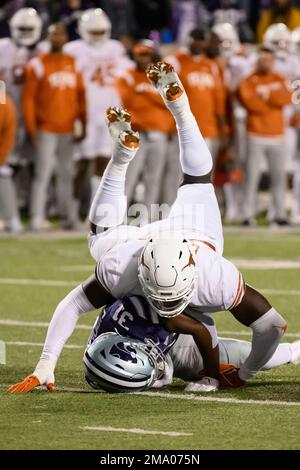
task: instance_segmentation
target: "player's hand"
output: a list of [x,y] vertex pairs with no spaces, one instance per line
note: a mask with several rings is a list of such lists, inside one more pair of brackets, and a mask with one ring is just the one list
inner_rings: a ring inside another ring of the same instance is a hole
[[219,386],[219,382],[217,379],[206,376],[205,375],[202,379],[196,382],[191,382],[186,386],[184,390],[188,392],[206,392],[204,393],[210,392],[214,392],[218,390]]
[[220,383],[222,387],[227,387],[236,388],[244,386],[246,382],[240,379],[239,374],[239,367],[229,364],[220,364]]
[[167,355],[166,358],[164,369],[164,373],[162,377],[158,380],[157,380],[152,384],[152,388],[161,388],[168,385],[172,383],[173,379],[173,375],[174,369],[173,363],[169,355]]
[[49,391],[55,391],[55,383],[54,370],[55,366],[50,360],[41,359],[38,364],[34,372],[30,375],[26,377],[21,381],[9,387],[7,391],[9,393],[26,393],[30,391],[40,385],[45,385]]

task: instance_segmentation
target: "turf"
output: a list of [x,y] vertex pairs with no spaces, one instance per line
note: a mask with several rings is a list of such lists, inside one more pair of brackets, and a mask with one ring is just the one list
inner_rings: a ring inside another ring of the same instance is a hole
[[[7,345],[7,364],[0,367],[0,449],[196,449],[300,449],[300,406],[278,404],[278,402],[300,402],[300,365],[287,365],[267,373],[260,373],[254,381],[243,389],[221,391],[210,396],[240,400],[268,400],[269,404],[207,402],[139,395],[92,393],[82,377],[82,354],[89,330],[77,329],[68,344],[83,345],[76,349],[65,349],[57,367],[56,381],[59,386],[80,389],[76,391],[60,391],[55,394],[48,393],[43,390],[36,390],[25,396],[14,396],[5,394],[5,386],[18,380],[32,371],[40,353],[40,347]],[[88,267],[93,265],[84,239],[43,239],[0,239],[0,319],[48,322],[57,303],[70,289],[89,275]],[[295,340],[300,329],[300,271],[295,269],[274,270],[244,269],[243,274],[249,283],[261,289],[272,289],[272,295],[268,296],[273,304],[288,320],[290,337],[286,338],[289,342]],[[276,235],[266,234],[227,235],[226,240],[226,256],[243,258],[300,259],[300,235]],[[39,327],[0,325],[0,340],[40,343],[44,340],[46,329]],[[83,426],[109,426],[119,428],[139,428],[153,431],[173,431],[193,434],[189,436],[166,436],[83,430]],[[240,336],[247,330],[234,320],[229,313],[224,312],[215,315],[219,332],[236,332],[238,338],[250,339],[247,335]],[[13,285],[13,279],[36,279],[68,281],[70,286],[53,286]],[[179,380],[166,390],[172,395],[183,394],[184,383]],[[92,325],[96,312],[83,317],[81,323]],[[285,296],[275,290],[297,291]],[[12,279],[11,284],[3,286],[1,279]]]

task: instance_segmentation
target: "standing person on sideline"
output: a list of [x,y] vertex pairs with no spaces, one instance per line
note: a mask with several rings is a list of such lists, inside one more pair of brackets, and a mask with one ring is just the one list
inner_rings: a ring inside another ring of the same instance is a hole
[[259,52],[255,71],[241,82],[238,92],[241,103],[246,108],[247,114],[248,152],[246,166],[246,181],[243,214],[244,219],[243,226],[254,225],[256,196],[260,177],[262,159],[267,158],[271,179],[271,188],[275,213],[273,222],[280,226],[287,225],[284,200],[286,187],[285,166],[286,149],[284,138],[285,131],[284,112],[284,107],[291,102],[291,95],[284,77],[273,72],[274,54],[272,50],[262,47]]
[[182,49],[173,56],[168,57],[166,60],[174,66],[186,90],[191,105],[191,109],[207,145],[212,155],[214,162],[220,148],[220,143],[226,132],[225,119],[225,106],[226,96],[224,84],[220,69],[216,62],[207,56],[208,37],[207,32],[204,28],[196,28],[190,32],[189,40],[187,49]]
[[82,137],[83,139],[86,119],[85,94],[82,76],[78,73],[74,59],[62,51],[64,44],[68,41],[65,25],[58,23],[49,27],[49,40],[51,48],[49,53],[41,54],[29,62],[26,72],[23,99],[23,109],[26,127],[32,142],[36,149],[35,174],[31,197],[31,228],[37,231],[47,227],[45,212],[48,186],[52,175],[56,171],[58,178],[58,198],[66,228],[70,228],[73,222],[71,218],[72,210],[73,158],[73,136],[74,126],[77,119],[81,121],[83,129]]
[[7,229],[12,233],[16,234],[22,232],[22,227],[17,207],[17,203],[14,184],[11,177],[12,175],[12,169],[6,164],[7,158],[15,143],[16,131],[16,111],[12,99],[8,96],[5,97],[5,103],[0,103],[0,218],[3,218]]

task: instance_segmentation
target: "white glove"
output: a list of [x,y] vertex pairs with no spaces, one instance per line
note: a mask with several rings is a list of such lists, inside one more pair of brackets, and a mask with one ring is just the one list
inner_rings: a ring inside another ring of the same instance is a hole
[[36,376],[38,379],[40,383],[40,385],[46,384],[46,385],[55,383],[55,379],[54,372],[55,366],[52,361],[51,361],[47,359],[40,359],[32,375]]
[[195,382],[191,382],[185,387],[185,391],[190,392],[210,392],[217,391],[219,387],[219,381],[216,379],[209,377],[205,376],[199,381]]
[[9,387],[7,391],[9,393],[27,393],[36,387],[40,385],[46,384],[48,391],[55,391],[55,385],[54,387],[55,379],[54,374],[55,364],[51,361],[47,359],[40,359],[33,374],[26,377],[21,381]]
[[164,373],[163,377],[161,379],[157,380],[152,384],[152,388],[160,388],[168,385],[172,383],[173,377],[174,367],[170,355],[167,355],[166,357]]

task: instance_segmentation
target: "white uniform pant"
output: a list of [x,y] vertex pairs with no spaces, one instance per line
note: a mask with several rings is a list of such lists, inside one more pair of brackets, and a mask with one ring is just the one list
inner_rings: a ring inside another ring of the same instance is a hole
[[128,201],[131,201],[134,195],[135,190],[141,176],[145,186],[145,204],[149,209],[151,205],[159,202],[160,189],[162,180],[162,175],[165,164],[168,141],[168,134],[161,132],[141,132],[140,135],[141,141],[141,145],[136,156],[131,162],[128,168],[126,178],[126,194],[128,198]]
[[134,240],[149,239],[153,236],[160,236],[169,232],[181,232],[187,239],[196,240],[207,241],[215,247],[216,251],[222,254],[224,243],[221,216],[213,185],[209,184],[190,184],[182,186],[178,191],[176,200],[169,215],[166,219],[140,227],[123,225],[112,228],[102,233],[96,234],[91,234],[89,238],[89,246],[91,255],[98,263],[106,253],[121,241],[125,242]]
[[243,215],[244,219],[251,219],[255,216],[256,210],[256,201],[257,193],[261,171],[261,163],[266,157],[271,178],[271,189],[275,214],[275,219],[283,219],[286,217],[285,208],[286,176],[285,178],[285,144],[283,140],[274,141],[269,143],[264,143],[250,136],[248,139],[248,153],[246,165],[246,178],[244,200]]
[[47,198],[47,192],[50,181],[53,174],[57,173],[57,194],[60,211],[62,216],[67,217],[71,214],[72,210],[73,172],[73,138],[72,134],[60,134],[43,131],[38,131],[35,166],[35,174],[31,196],[31,217],[45,218],[45,210]]

